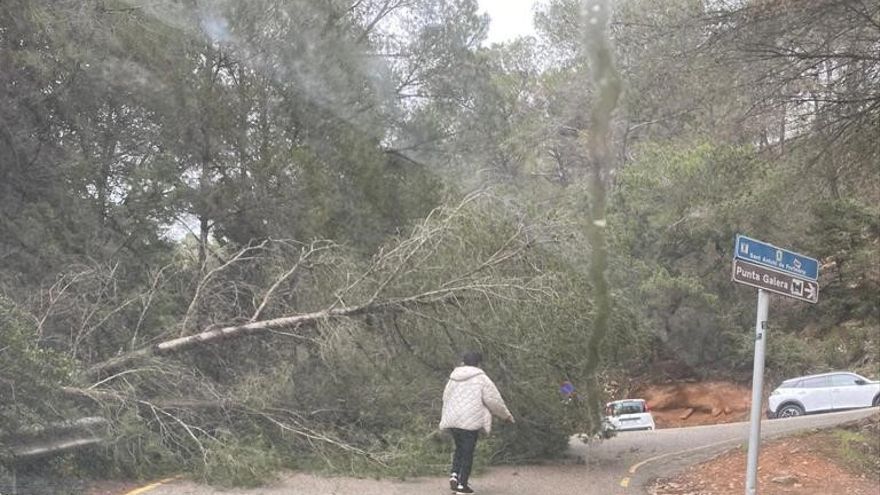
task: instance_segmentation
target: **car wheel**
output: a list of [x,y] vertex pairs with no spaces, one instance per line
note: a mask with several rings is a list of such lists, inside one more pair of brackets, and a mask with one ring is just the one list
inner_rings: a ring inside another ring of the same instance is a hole
[[873,406],[875,407],[880,406],[880,395],[879,395],[875,397],[872,403]]
[[777,414],[777,418],[784,418],[800,416],[804,415],[805,413],[804,409],[800,406],[796,404],[787,404],[780,409]]

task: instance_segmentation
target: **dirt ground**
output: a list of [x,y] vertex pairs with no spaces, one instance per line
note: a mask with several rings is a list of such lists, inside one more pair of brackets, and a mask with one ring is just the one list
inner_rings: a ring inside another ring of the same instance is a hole
[[636,396],[646,399],[658,428],[672,428],[736,422],[747,420],[751,400],[751,391],[747,387],[728,382],[715,382],[663,384],[643,386],[635,392]]
[[[838,443],[832,433],[822,432],[805,436],[789,438],[772,442],[763,446],[760,455],[758,485],[761,495],[824,495],[828,494],[865,495],[880,495],[880,472],[868,473],[854,468],[845,461],[836,447]],[[670,479],[659,480],[648,492],[652,495],[738,495],[743,494],[746,463],[746,449],[736,449],[707,462],[690,468],[680,475]]]

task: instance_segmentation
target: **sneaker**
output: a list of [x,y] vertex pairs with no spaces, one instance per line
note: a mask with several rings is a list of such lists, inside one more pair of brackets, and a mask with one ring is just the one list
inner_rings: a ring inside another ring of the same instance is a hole
[[455,494],[458,495],[464,495],[473,494],[475,493],[473,489],[472,489],[468,486],[464,486],[459,484],[456,488],[455,490]]
[[457,473],[451,473],[449,480],[450,489],[454,492],[455,492],[458,486],[458,477]]

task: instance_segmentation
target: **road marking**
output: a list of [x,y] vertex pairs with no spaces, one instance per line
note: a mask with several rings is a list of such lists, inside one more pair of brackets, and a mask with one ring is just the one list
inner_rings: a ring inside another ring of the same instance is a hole
[[741,442],[743,438],[733,438],[711,444],[675,452],[668,453],[649,458],[631,466],[628,470],[629,474],[635,474],[638,469],[647,464],[665,458],[689,453],[697,451],[720,446],[731,443]]
[[[798,422],[804,423],[807,417],[790,419],[785,423],[773,422],[780,424],[779,432],[762,431],[761,440],[762,442],[782,437],[790,436],[801,431],[811,429],[828,429],[834,427],[844,421],[839,421],[831,422],[831,418],[846,416],[852,416],[854,420],[863,417],[867,417],[870,413],[865,415],[863,410],[859,410],[857,415],[854,411],[849,411],[825,414],[820,417],[815,417],[816,420],[823,419],[819,423],[794,429],[785,429],[780,427],[785,424],[794,424]],[[706,445],[660,455],[646,459],[630,467],[628,471],[631,475],[635,474],[638,469],[647,464],[665,458],[689,453],[720,446],[727,444],[745,443],[746,438],[742,437],[736,437]],[[689,429],[706,428],[713,428],[721,425],[703,425],[705,426],[689,427]],[[729,425],[746,425],[749,423],[733,423]],[[763,420],[762,424],[772,424],[767,420]],[[672,431],[671,429],[660,431]]]
[[628,487],[630,482],[630,478],[628,477],[624,477],[620,482],[620,486],[626,488]]
[[164,479],[158,481],[133,490],[122,495],[139,495],[147,492],[159,487],[163,484],[168,483],[177,479],[181,477],[180,475]]

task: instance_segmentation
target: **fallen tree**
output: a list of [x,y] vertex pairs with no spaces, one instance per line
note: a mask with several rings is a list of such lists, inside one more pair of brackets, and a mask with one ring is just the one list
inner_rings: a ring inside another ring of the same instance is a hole
[[[486,291],[512,288],[507,284],[475,284],[439,289],[407,297],[375,302],[352,307],[330,308],[315,312],[247,323],[239,325],[208,329],[193,335],[175,338],[119,356],[91,366],[89,370],[90,375],[97,376],[126,366],[141,359],[177,353],[194,347],[252,335],[266,334],[274,330],[295,329],[314,325],[335,318],[342,318],[374,314],[399,312],[414,308],[448,303],[454,301],[461,302],[469,292],[477,292],[485,295]],[[530,290],[523,286],[521,290]]]
[[456,207],[437,210],[407,236],[396,238],[366,260],[331,242],[266,241],[215,255],[214,265],[198,266],[183,258],[161,268],[136,292],[115,291],[117,270],[80,269],[78,277],[65,277],[64,291],[55,288],[47,306],[36,312],[43,338],[68,342],[69,357],[77,361],[79,369],[61,389],[74,407],[109,419],[109,441],[96,449],[121,472],[146,476],[184,468],[219,483],[254,484],[293,461],[358,467],[353,469],[405,476],[446,460],[448,445],[433,442],[439,400],[448,373],[463,349],[476,348],[486,353],[488,366],[520,421],[516,429],[501,429],[491,442],[493,458],[505,462],[557,455],[565,450],[570,432],[591,426],[581,411],[562,407],[555,387],[561,377],[576,377],[585,370],[585,339],[574,338],[573,321],[589,330],[588,276],[568,265],[582,257],[558,241],[573,224],[566,219],[529,224],[520,216],[509,214],[509,205],[486,196],[468,198]]

